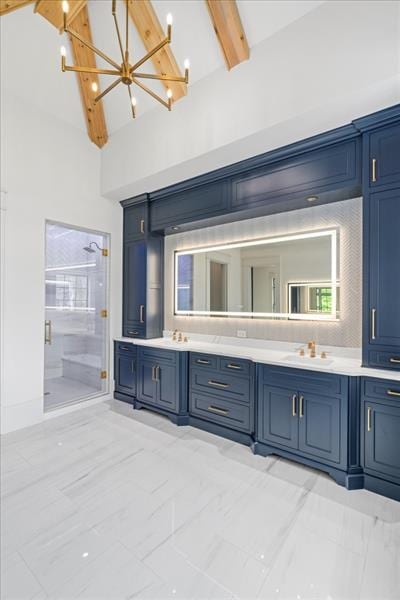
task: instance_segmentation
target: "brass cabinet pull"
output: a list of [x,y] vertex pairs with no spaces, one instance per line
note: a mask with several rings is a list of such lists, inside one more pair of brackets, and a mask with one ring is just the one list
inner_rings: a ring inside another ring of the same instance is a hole
[[372,340],[375,340],[376,338],[376,310],[377,309],[373,308],[371,310],[371,336]]
[[139,333],[139,331],[135,330],[128,330],[128,334],[134,335],[138,335]]
[[156,367],[154,366],[152,366],[152,381],[154,382],[158,381],[156,379]]
[[140,308],[140,323],[144,323],[144,305],[140,305],[139,310]]
[[367,410],[367,431],[370,432],[372,428],[372,411],[371,407],[368,407]]
[[222,409],[211,405],[207,407],[209,411],[217,413],[217,414],[226,415],[229,413],[229,410]]
[[140,231],[143,235],[145,232],[145,223],[144,219],[141,219],[140,224]]
[[227,366],[227,368],[239,370],[243,369],[242,368],[240,365],[232,364],[234,363],[229,363]]
[[377,170],[376,172],[377,161],[374,157],[372,160],[372,182],[376,182],[377,180]]
[[219,382],[212,380],[208,380],[208,384],[211,385],[222,388],[226,388],[230,387],[229,384],[227,384]]
[[46,320],[45,323],[45,344],[51,345],[52,343],[52,325],[51,320]]
[[129,350],[131,349],[127,346],[120,346],[119,349],[122,350]]
[[388,395],[396,397],[400,397],[400,392],[395,391],[390,389],[388,389],[387,392]]
[[292,416],[297,416],[297,394],[293,394],[292,399]]
[[302,396],[300,396],[299,401],[299,415],[301,419],[304,415],[304,397]]
[[400,358],[393,357],[392,356],[389,360],[390,363],[399,364],[400,364]]
[[211,361],[202,359],[198,359],[195,361],[199,364],[207,364],[207,365],[211,363],[209,362]]

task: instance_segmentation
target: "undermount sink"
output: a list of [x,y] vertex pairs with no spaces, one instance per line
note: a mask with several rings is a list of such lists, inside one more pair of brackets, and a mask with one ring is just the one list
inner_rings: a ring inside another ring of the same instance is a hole
[[308,356],[301,356],[297,354],[292,354],[284,357],[283,359],[284,361],[293,362],[297,364],[305,364],[309,365],[314,364],[319,365],[323,365],[327,366],[333,363],[332,359],[316,357],[312,358]]

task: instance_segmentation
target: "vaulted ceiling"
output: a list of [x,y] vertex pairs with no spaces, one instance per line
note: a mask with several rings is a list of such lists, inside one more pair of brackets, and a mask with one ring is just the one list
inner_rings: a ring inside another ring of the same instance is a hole
[[[58,33],[62,23],[61,3],[56,0],[40,0],[36,2],[21,0],[0,0],[0,9],[4,15],[1,20],[1,40],[2,48],[1,85],[15,95],[24,97],[45,111],[81,129],[87,129],[90,139],[100,147],[107,141],[107,136],[129,123],[132,119],[125,86],[118,86],[97,105],[93,105],[93,94],[90,90],[92,79],[86,75],[67,73],[61,73],[59,49],[61,45],[67,46],[67,64],[89,64],[95,58],[79,44],[67,44],[66,35]],[[160,38],[165,30],[167,12],[172,13],[174,18],[171,52],[158,53],[156,62],[146,62],[146,71],[152,73],[183,69],[184,58],[189,58],[191,63],[189,93],[196,93],[193,84],[222,67],[232,68],[251,57],[251,48],[321,4],[321,1],[301,0],[274,1],[266,0],[159,0],[129,0],[130,19],[129,24],[130,48],[135,60],[141,58]],[[94,45],[119,62],[119,50],[111,12],[111,0],[70,0],[69,19],[74,29],[79,31],[86,39],[91,35]],[[151,109],[164,110],[153,99],[136,87],[138,117]],[[174,89],[174,99],[184,102],[185,84],[177,84]],[[99,81],[100,90],[104,90],[113,80],[102,74]],[[161,82],[153,82],[152,89],[163,96],[165,91]],[[124,2],[117,2],[117,14],[122,24],[123,18]],[[97,66],[103,68],[107,63],[96,57]]]

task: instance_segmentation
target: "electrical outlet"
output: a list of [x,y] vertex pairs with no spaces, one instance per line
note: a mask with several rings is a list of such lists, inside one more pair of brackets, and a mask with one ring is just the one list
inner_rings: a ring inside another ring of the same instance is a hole
[[237,337],[244,338],[248,337],[247,336],[247,331],[245,330],[237,330]]

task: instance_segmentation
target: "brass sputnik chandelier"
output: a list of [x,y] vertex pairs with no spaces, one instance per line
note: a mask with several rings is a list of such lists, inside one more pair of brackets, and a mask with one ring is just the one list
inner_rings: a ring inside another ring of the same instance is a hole
[[[117,86],[121,83],[125,84],[128,90],[133,118],[135,117],[136,98],[132,94],[131,85],[135,84],[171,111],[173,98],[172,90],[168,88],[166,93],[167,99],[166,101],[139,80],[144,79],[189,83],[189,60],[184,61],[185,74],[183,77],[165,74],[152,74],[139,72],[136,70],[171,41],[172,25],[172,16],[167,14],[167,34],[165,38],[142,58],[131,65],[129,51],[128,18],[128,0],[124,0],[126,8],[125,21],[125,47],[124,49],[116,13],[116,0],[112,0],[112,15],[114,20],[122,61],[120,65],[67,25],[67,15],[69,8],[68,2],[63,0],[62,4],[63,14],[63,31],[68,33],[79,41],[112,66],[114,69],[101,69],[90,67],[66,65],[66,50],[64,46],[61,47],[61,67],[63,72],[68,71],[116,76],[119,77],[93,100],[96,103]],[[92,82],[93,93],[98,91],[97,82]]]

